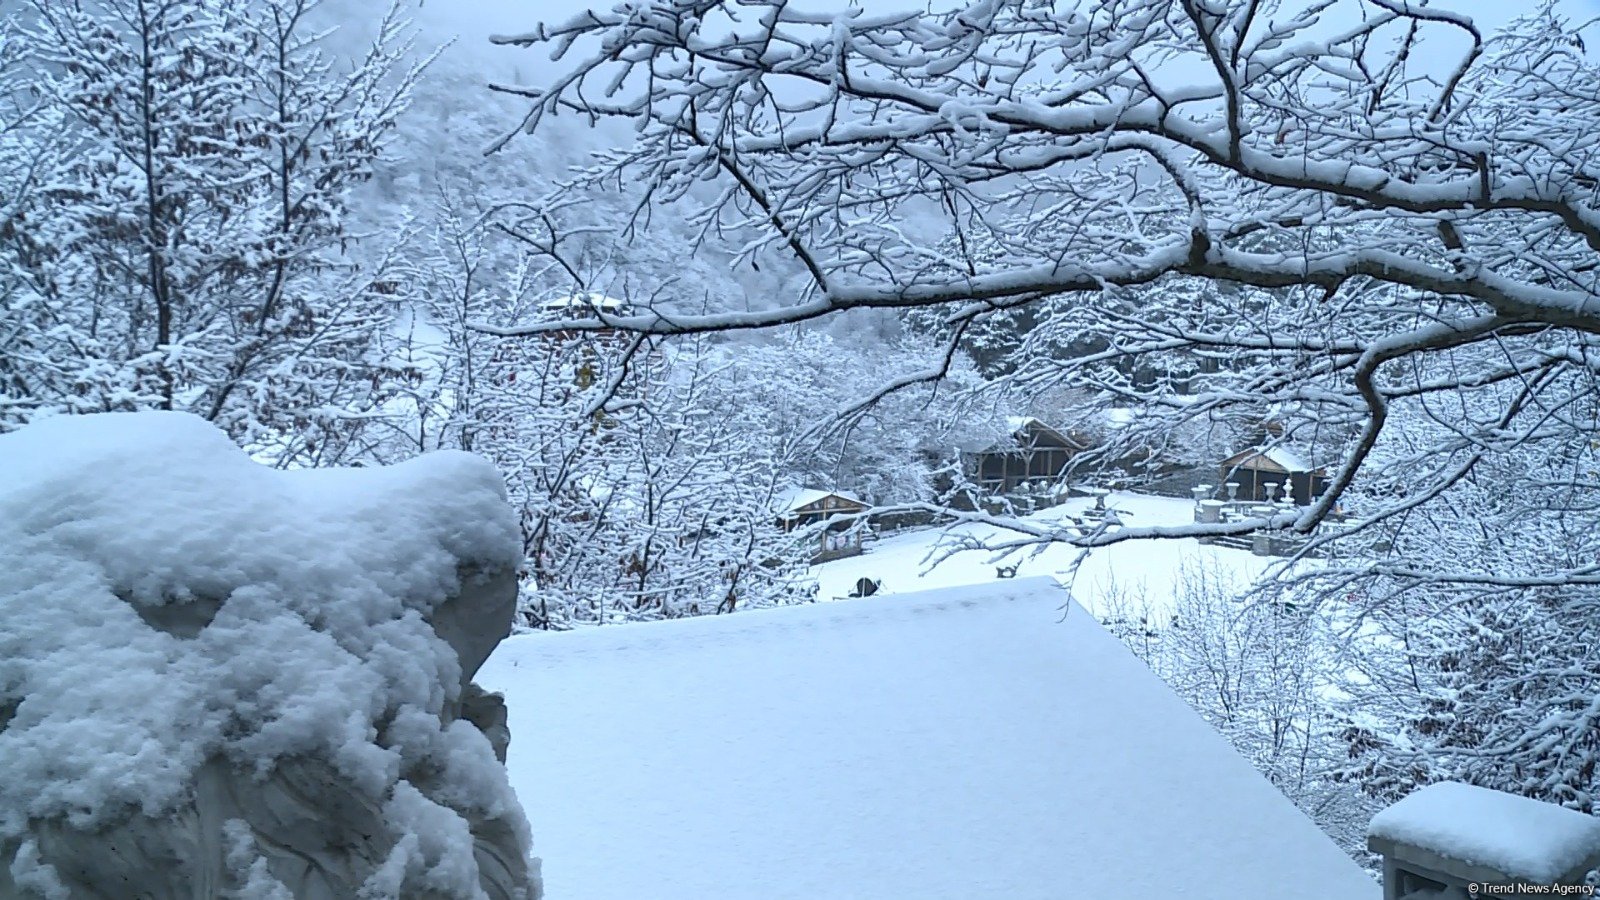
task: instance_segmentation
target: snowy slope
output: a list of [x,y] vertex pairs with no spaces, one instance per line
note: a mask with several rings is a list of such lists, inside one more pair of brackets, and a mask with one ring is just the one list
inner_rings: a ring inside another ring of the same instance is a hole
[[[1255,581],[1275,560],[1255,556],[1248,552],[1181,539],[1131,541],[1096,549],[1073,571],[1080,550],[1064,544],[1051,545],[1036,553],[1016,554],[1001,560],[984,551],[963,551],[929,568],[948,539],[941,530],[923,530],[890,536],[869,545],[864,554],[812,567],[811,574],[818,580],[820,600],[848,596],[861,576],[882,581],[881,593],[899,593],[996,581],[996,566],[1017,564],[1017,576],[1051,575],[1070,587],[1074,598],[1102,620],[1110,612],[1105,601],[1120,593],[1143,593],[1153,609],[1159,611],[1170,601],[1178,577],[1183,568],[1212,567],[1232,575],[1241,586]],[[1107,507],[1117,510],[1130,527],[1192,523],[1193,501],[1117,491],[1106,498]],[[1079,515],[1094,502],[1087,498],[1077,498],[1029,517],[1032,521],[1051,521],[1067,515]],[[999,539],[1007,537],[1001,530],[979,526],[961,526],[956,533]]]
[[508,697],[513,738],[508,765],[541,847],[548,894],[554,900],[781,900],[791,898],[959,900],[1166,897],[1376,900],[1379,888],[1123,647],[1075,606],[1063,616],[1064,595],[1049,578],[1030,578],[989,585],[704,618],[515,637],[505,642],[480,673],[480,682]]

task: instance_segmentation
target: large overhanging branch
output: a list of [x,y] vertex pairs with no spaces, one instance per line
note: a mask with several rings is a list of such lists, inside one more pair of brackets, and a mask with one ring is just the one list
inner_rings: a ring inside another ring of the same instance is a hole
[[1056,265],[1043,265],[996,274],[955,277],[943,282],[889,286],[865,283],[835,287],[817,293],[807,302],[760,311],[683,315],[657,310],[628,317],[600,312],[588,317],[537,322],[519,326],[475,325],[482,332],[508,337],[556,331],[628,330],[657,335],[678,335],[790,325],[853,309],[903,309],[945,305],[974,300],[1035,299],[1063,294],[1098,292],[1109,286],[1124,287],[1147,284],[1167,275],[1190,275],[1267,289],[1312,285],[1335,291],[1354,278],[1365,278],[1417,291],[1479,300],[1509,320],[1540,323],[1600,334],[1600,294],[1588,291],[1562,290],[1498,275],[1490,271],[1457,272],[1420,262],[1386,250],[1372,249],[1319,259],[1293,259],[1214,248],[1199,234],[1186,244],[1118,265],[1083,271]]
[[[1333,290],[1352,276],[1367,276],[1423,291],[1484,300],[1503,315],[1592,331],[1600,320],[1591,277],[1564,291],[1493,272],[1486,262],[1442,266],[1407,247],[1389,254],[1346,246],[1319,259],[1263,258],[1211,235],[1242,237],[1258,226],[1251,209],[1228,201],[1244,192],[1293,198],[1297,207],[1338,206],[1453,225],[1505,214],[1552,220],[1591,250],[1600,247],[1600,223],[1588,187],[1556,177],[1581,155],[1580,147],[1529,158],[1549,141],[1504,139],[1500,156],[1456,119],[1442,123],[1410,106],[1367,102],[1362,128],[1337,124],[1341,103],[1322,113],[1293,91],[1335,93],[1342,85],[1330,75],[1306,88],[1282,73],[1346,57],[1348,48],[1397,20],[1461,30],[1481,45],[1481,36],[1461,16],[1381,2],[1365,24],[1313,49],[1280,50],[1281,42],[1316,23],[1303,15],[1260,32],[1261,5],[1249,4],[1231,24],[1201,3],[1183,8],[1192,27],[1118,7],[1134,27],[1099,21],[1100,8],[1060,21],[1013,3],[928,17],[807,14],[786,5],[658,1],[624,13],[587,13],[559,26],[500,41],[517,44],[553,42],[561,53],[588,39],[605,51],[580,59],[548,89],[527,91],[543,114],[573,106],[662,123],[655,136],[689,133],[692,147],[660,142],[654,152],[720,170],[763,211],[757,219],[809,269],[819,288],[806,302],[752,315],[655,316],[528,325],[525,331],[617,327],[666,334],[771,327],[856,308],[903,308],[966,300],[1035,296],[1145,283],[1170,272],[1270,288],[1312,283]],[[1009,267],[985,277],[926,283],[915,271],[890,271],[865,282],[838,238],[807,232],[808,210],[852,200],[840,182],[860,162],[862,150],[872,150],[868,170],[890,172],[912,160],[942,159],[947,183],[1050,168],[1110,154],[1136,154],[1160,166],[1186,201],[1172,208],[1165,253],[1113,254],[1110,261],[1072,252],[1050,266]],[[1125,44],[1135,39],[1185,46],[1219,73],[1215,85],[1159,89]],[[1095,90],[985,90],[967,63],[942,62],[954,41],[966,48],[961,59],[1016,69],[1017,77],[1073,62]],[[750,102],[752,92],[768,98],[786,81],[825,91],[816,99],[766,107]],[[1272,139],[1245,121],[1250,116],[1286,122]],[[722,17],[755,27],[718,36],[708,23]],[[1019,34],[1042,38],[1012,59],[1004,52]],[[976,129],[987,151],[964,154],[959,143]],[[626,86],[642,66],[651,71],[647,91]],[[709,139],[693,123],[703,117],[720,123]],[[1466,62],[1449,77],[1448,95],[1469,73]],[[1177,114],[1222,99],[1225,110]],[[603,78],[606,89],[598,102],[586,86]],[[1277,230],[1293,232],[1295,217],[1284,217]],[[1322,216],[1322,228],[1335,231],[1340,221]],[[1097,42],[1123,47],[1118,58]],[[856,103],[856,116],[837,113]]]
[[[1022,0],[985,0],[939,14],[811,11],[773,0],[645,0],[499,41],[552,47],[568,69],[545,88],[503,87],[530,100],[529,129],[559,114],[633,118],[640,126],[636,146],[595,169],[698,206],[697,217],[794,259],[810,284],[790,302],[759,311],[686,314],[667,303],[638,314],[478,327],[496,335],[611,329],[671,336],[792,325],[854,310],[948,309],[945,334],[964,335],[987,317],[1048,308],[1062,339],[1027,341],[1017,380],[1069,380],[1126,399],[1136,393],[1116,369],[1178,353],[1249,363],[1194,397],[1152,399],[1169,424],[1243,408],[1320,423],[1349,436],[1329,493],[1302,514],[1239,526],[1315,528],[1372,465],[1371,457],[1427,459],[1382,449],[1395,417],[1448,397],[1463,425],[1426,438],[1441,457],[1427,464],[1427,491],[1387,507],[1397,516],[1441,497],[1480,468],[1449,456],[1464,446],[1476,461],[1538,444],[1576,455],[1587,441],[1578,412],[1549,415],[1518,400],[1554,391],[1586,410],[1597,389],[1589,340],[1600,331],[1599,73],[1553,21],[1538,23],[1539,35],[1488,39],[1466,16],[1398,0],[1333,0],[1304,4],[1092,0],[1065,11]],[[1018,541],[1065,540],[1085,546],[1140,537],[1234,533],[1234,525],[1062,535],[1021,521],[962,519],[1012,530]],[[953,239],[933,247],[901,226],[933,215]],[[1213,289],[1187,305],[1167,295],[1187,280]],[[715,199],[698,201],[690,186],[700,179],[725,186]]]

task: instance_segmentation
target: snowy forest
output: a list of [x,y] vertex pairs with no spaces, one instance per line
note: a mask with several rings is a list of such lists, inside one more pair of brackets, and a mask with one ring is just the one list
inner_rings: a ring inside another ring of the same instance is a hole
[[[0,0],[0,435],[61,416],[152,410],[188,412],[214,424],[259,463],[284,470],[389,466],[435,450],[468,450],[496,466],[520,525],[518,630],[554,632],[829,601],[815,527],[792,528],[776,505],[799,489],[839,492],[869,509],[835,522],[859,539],[927,535],[883,580],[908,582],[960,554],[993,571],[1049,553],[1067,589],[1349,855],[1367,866],[1366,821],[1419,786],[1457,780],[1600,815],[1600,73],[1582,0],[1479,12],[1479,4],[1376,0],[977,0],[941,3],[640,0],[612,7],[470,11],[398,0],[386,9],[350,0]],[[1304,503],[1233,504],[1240,516],[1202,517],[1222,460],[1252,447],[1304,455],[1322,474]],[[1248,570],[1191,560],[1165,581],[1114,568],[1109,589],[1077,577],[1082,564],[1123,548],[1259,536],[1291,548]],[[973,455],[1013,439],[1017,421],[1041,421],[1076,443],[1070,463],[1019,493],[986,486]],[[1058,499],[1109,493],[1192,500],[1194,520],[1036,515]]]

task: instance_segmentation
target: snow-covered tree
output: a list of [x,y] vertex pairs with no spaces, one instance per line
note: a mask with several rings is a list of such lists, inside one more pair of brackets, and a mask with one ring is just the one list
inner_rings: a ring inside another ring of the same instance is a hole
[[318,0],[99,0],[84,3],[35,0],[27,11],[17,44],[35,74],[29,89],[46,112],[34,128],[34,138],[67,146],[31,198],[25,224],[7,230],[4,250],[13,268],[24,273],[4,312],[26,350],[7,361],[17,370],[6,419],[12,426],[41,413],[153,408],[192,410],[222,425],[245,445],[287,463],[331,462],[344,456],[374,391],[366,367],[374,338],[391,315],[378,251],[359,266],[346,220],[351,189],[370,176],[417,71],[402,62],[411,53],[403,15],[391,8],[366,56],[348,65],[323,52],[310,18]]
[[[1350,753],[1349,772],[1377,797],[1392,798],[1420,784],[1458,779],[1594,812],[1600,792],[1600,689],[1600,647],[1595,589],[1591,577],[1551,575],[1566,570],[1591,570],[1598,555],[1596,520],[1600,505],[1600,462],[1591,439],[1570,431],[1558,420],[1585,416],[1586,389],[1547,385],[1537,440],[1509,431],[1501,438],[1510,445],[1522,444],[1513,454],[1482,460],[1450,493],[1450,504],[1387,523],[1380,559],[1339,558],[1306,580],[1330,593],[1348,590],[1347,603],[1359,622],[1346,740]],[[1431,444],[1428,431],[1455,430],[1483,411],[1446,404],[1428,414],[1410,416],[1379,449],[1383,478],[1373,479],[1368,502],[1406,503],[1429,488],[1408,477],[1414,443]],[[1494,576],[1484,581],[1429,582],[1418,560],[1469,559]],[[1457,451],[1463,464],[1487,448],[1468,445]]]
[[384,401],[394,432],[381,452],[400,456],[439,446],[468,448],[495,461],[505,475],[511,502],[521,513],[526,561],[523,612],[528,625],[550,627],[707,614],[809,599],[797,575],[808,554],[779,528],[771,501],[780,486],[781,435],[764,429],[759,405],[737,401],[741,361],[702,339],[660,343],[581,331],[520,338],[494,337],[475,325],[550,316],[551,286],[576,275],[523,230],[498,228],[498,203],[446,194],[433,214],[434,228],[410,248],[405,280],[412,311],[388,357],[391,370],[409,373],[408,386]]
[[[847,341],[812,329],[790,331],[766,341],[727,342],[713,348],[727,374],[712,384],[724,409],[737,409],[750,433],[771,438],[781,476],[794,485],[848,490],[883,505],[931,500],[936,493],[935,474],[957,447],[989,435],[1004,418],[991,410],[968,415],[970,396],[982,382],[969,362],[959,357],[944,367],[942,344],[909,333],[891,341]],[[878,402],[863,402],[884,391]]]
[[1374,797],[1391,801],[1420,785],[1447,780],[1464,781],[1537,798],[1592,813],[1600,803],[1600,716],[1594,687],[1600,679],[1593,601],[1569,590],[1543,589],[1514,592],[1503,596],[1415,593],[1389,599],[1389,605],[1415,617],[1409,624],[1385,615],[1367,650],[1342,737],[1349,754],[1343,773]]

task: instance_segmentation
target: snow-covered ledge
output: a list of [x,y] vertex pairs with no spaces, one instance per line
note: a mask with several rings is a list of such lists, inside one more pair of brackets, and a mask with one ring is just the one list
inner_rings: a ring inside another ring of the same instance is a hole
[[1464,784],[1446,782],[1423,787],[1373,817],[1368,830],[1368,848],[1384,857],[1384,900],[1498,896],[1491,886],[1518,885],[1581,885],[1586,872],[1600,866],[1600,818],[1515,795]]
[[501,698],[476,688],[471,677],[512,625],[521,540],[496,470],[465,453],[436,453],[394,467],[284,472],[256,464],[206,421],[178,413],[139,413],[54,418],[0,436],[0,898],[228,898],[326,900],[397,898],[531,900],[540,894],[528,829],[502,764],[508,738]]

